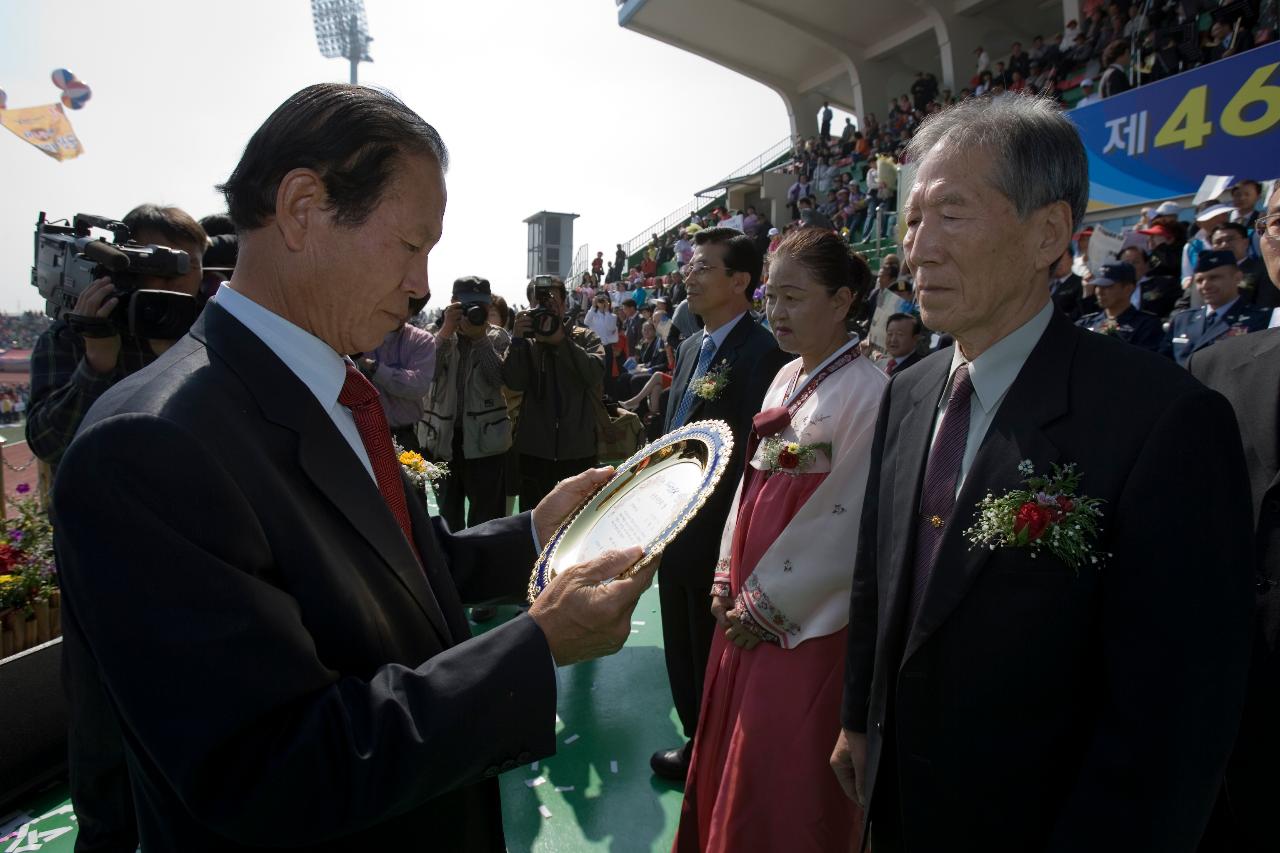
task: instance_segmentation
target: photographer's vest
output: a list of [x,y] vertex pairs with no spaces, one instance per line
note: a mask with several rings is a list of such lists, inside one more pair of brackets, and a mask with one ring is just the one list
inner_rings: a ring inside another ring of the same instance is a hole
[[[465,390],[462,409],[463,455],[465,459],[477,459],[505,453],[512,446],[512,427],[507,405],[500,383],[490,386],[482,373],[476,369],[473,344],[462,359],[456,340],[437,348],[437,367],[432,386],[425,400],[423,417],[418,426],[419,439],[428,457],[437,461],[453,461],[453,440],[458,410],[459,370],[463,371],[462,384]],[[504,330],[490,327],[486,335],[500,356],[510,342]]]

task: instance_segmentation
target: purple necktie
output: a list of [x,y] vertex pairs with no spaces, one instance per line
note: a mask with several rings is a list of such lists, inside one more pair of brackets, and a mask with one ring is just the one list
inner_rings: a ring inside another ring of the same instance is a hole
[[968,437],[970,418],[970,401],[973,389],[967,364],[963,364],[956,369],[941,426],[928,455],[917,523],[917,538],[914,558],[909,627],[914,622],[930,576],[936,563],[940,544],[954,513],[956,490]]

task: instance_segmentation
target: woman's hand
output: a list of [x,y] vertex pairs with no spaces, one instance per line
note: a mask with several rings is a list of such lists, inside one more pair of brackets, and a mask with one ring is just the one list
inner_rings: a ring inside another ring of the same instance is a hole
[[761,638],[755,633],[746,628],[739,619],[739,611],[735,609],[728,612],[725,617],[729,627],[725,631],[725,637],[736,646],[745,650],[750,650],[760,644]]
[[711,603],[711,612],[716,621],[717,625],[723,630],[727,630],[730,626],[726,617],[734,605],[733,597],[713,595]]

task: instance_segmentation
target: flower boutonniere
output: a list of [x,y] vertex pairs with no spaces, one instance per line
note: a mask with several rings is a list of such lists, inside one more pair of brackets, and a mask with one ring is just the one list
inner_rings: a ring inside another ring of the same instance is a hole
[[999,497],[990,493],[979,502],[976,522],[964,534],[975,547],[987,547],[992,550],[1003,547],[1029,548],[1034,558],[1040,550],[1046,550],[1075,571],[1085,564],[1096,565],[1103,555],[1094,551],[1093,542],[1098,535],[1102,501],[1077,494],[1080,476],[1073,463],[1064,466],[1052,465],[1052,476],[1035,476],[1031,460],[1022,460],[1017,469],[1024,477],[1025,489],[1017,489]]
[[718,399],[723,392],[729,381],[729,366],[727,362],[723,361],[709,369],[694,384],[693,393],[702,400],[712,401]]
[[405,450],[396,443],[395,448],[398,460],[416,487],[424,489],[449,475],[448,467],[443,463],[433,463],[427,460],[419,453]]
[[826,454],[830,458],[831,446],[829,442],[806,444],[785,441],[777,436],[771,436],[764,441],[761,450],[761,458],[768,472],[780,472],[795,475],[802,473],[812,466],[819,452]]

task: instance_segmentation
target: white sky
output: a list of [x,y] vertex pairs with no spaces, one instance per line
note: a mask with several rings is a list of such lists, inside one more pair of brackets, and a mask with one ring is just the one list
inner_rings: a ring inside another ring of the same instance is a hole
[[[477,274],[490,278],[497,292],[524,300],[528,215],[543,209],[578,213],[573,242],[612,257],[613,249],[789,133],[783,102],[767,88],[707,61],[618,27],[615,0],[366,0],[374,62],[360,65],[361,82],[388,87],[438,129],[452,153],[444,237],[430,257],[435,306],[458,275]],[[349,64],[318,54],[308,0],[181,0],[122,2],[0,0],[0,84],[11,108],[52,103],[59,94],[48,78],[54,67],[67,67],[94,90],[92,101],[69,117],[86,150],[78,159],[60,163],[0,128],[0,311],[44,308],[30,280],[33,224],[42,209],[54,220],[82,212],[119,217],[141,201],[179,205],[197,218],[225,208],[212,186],[228,177],[250,135],[283,99],[308,83],[348,80]]]

